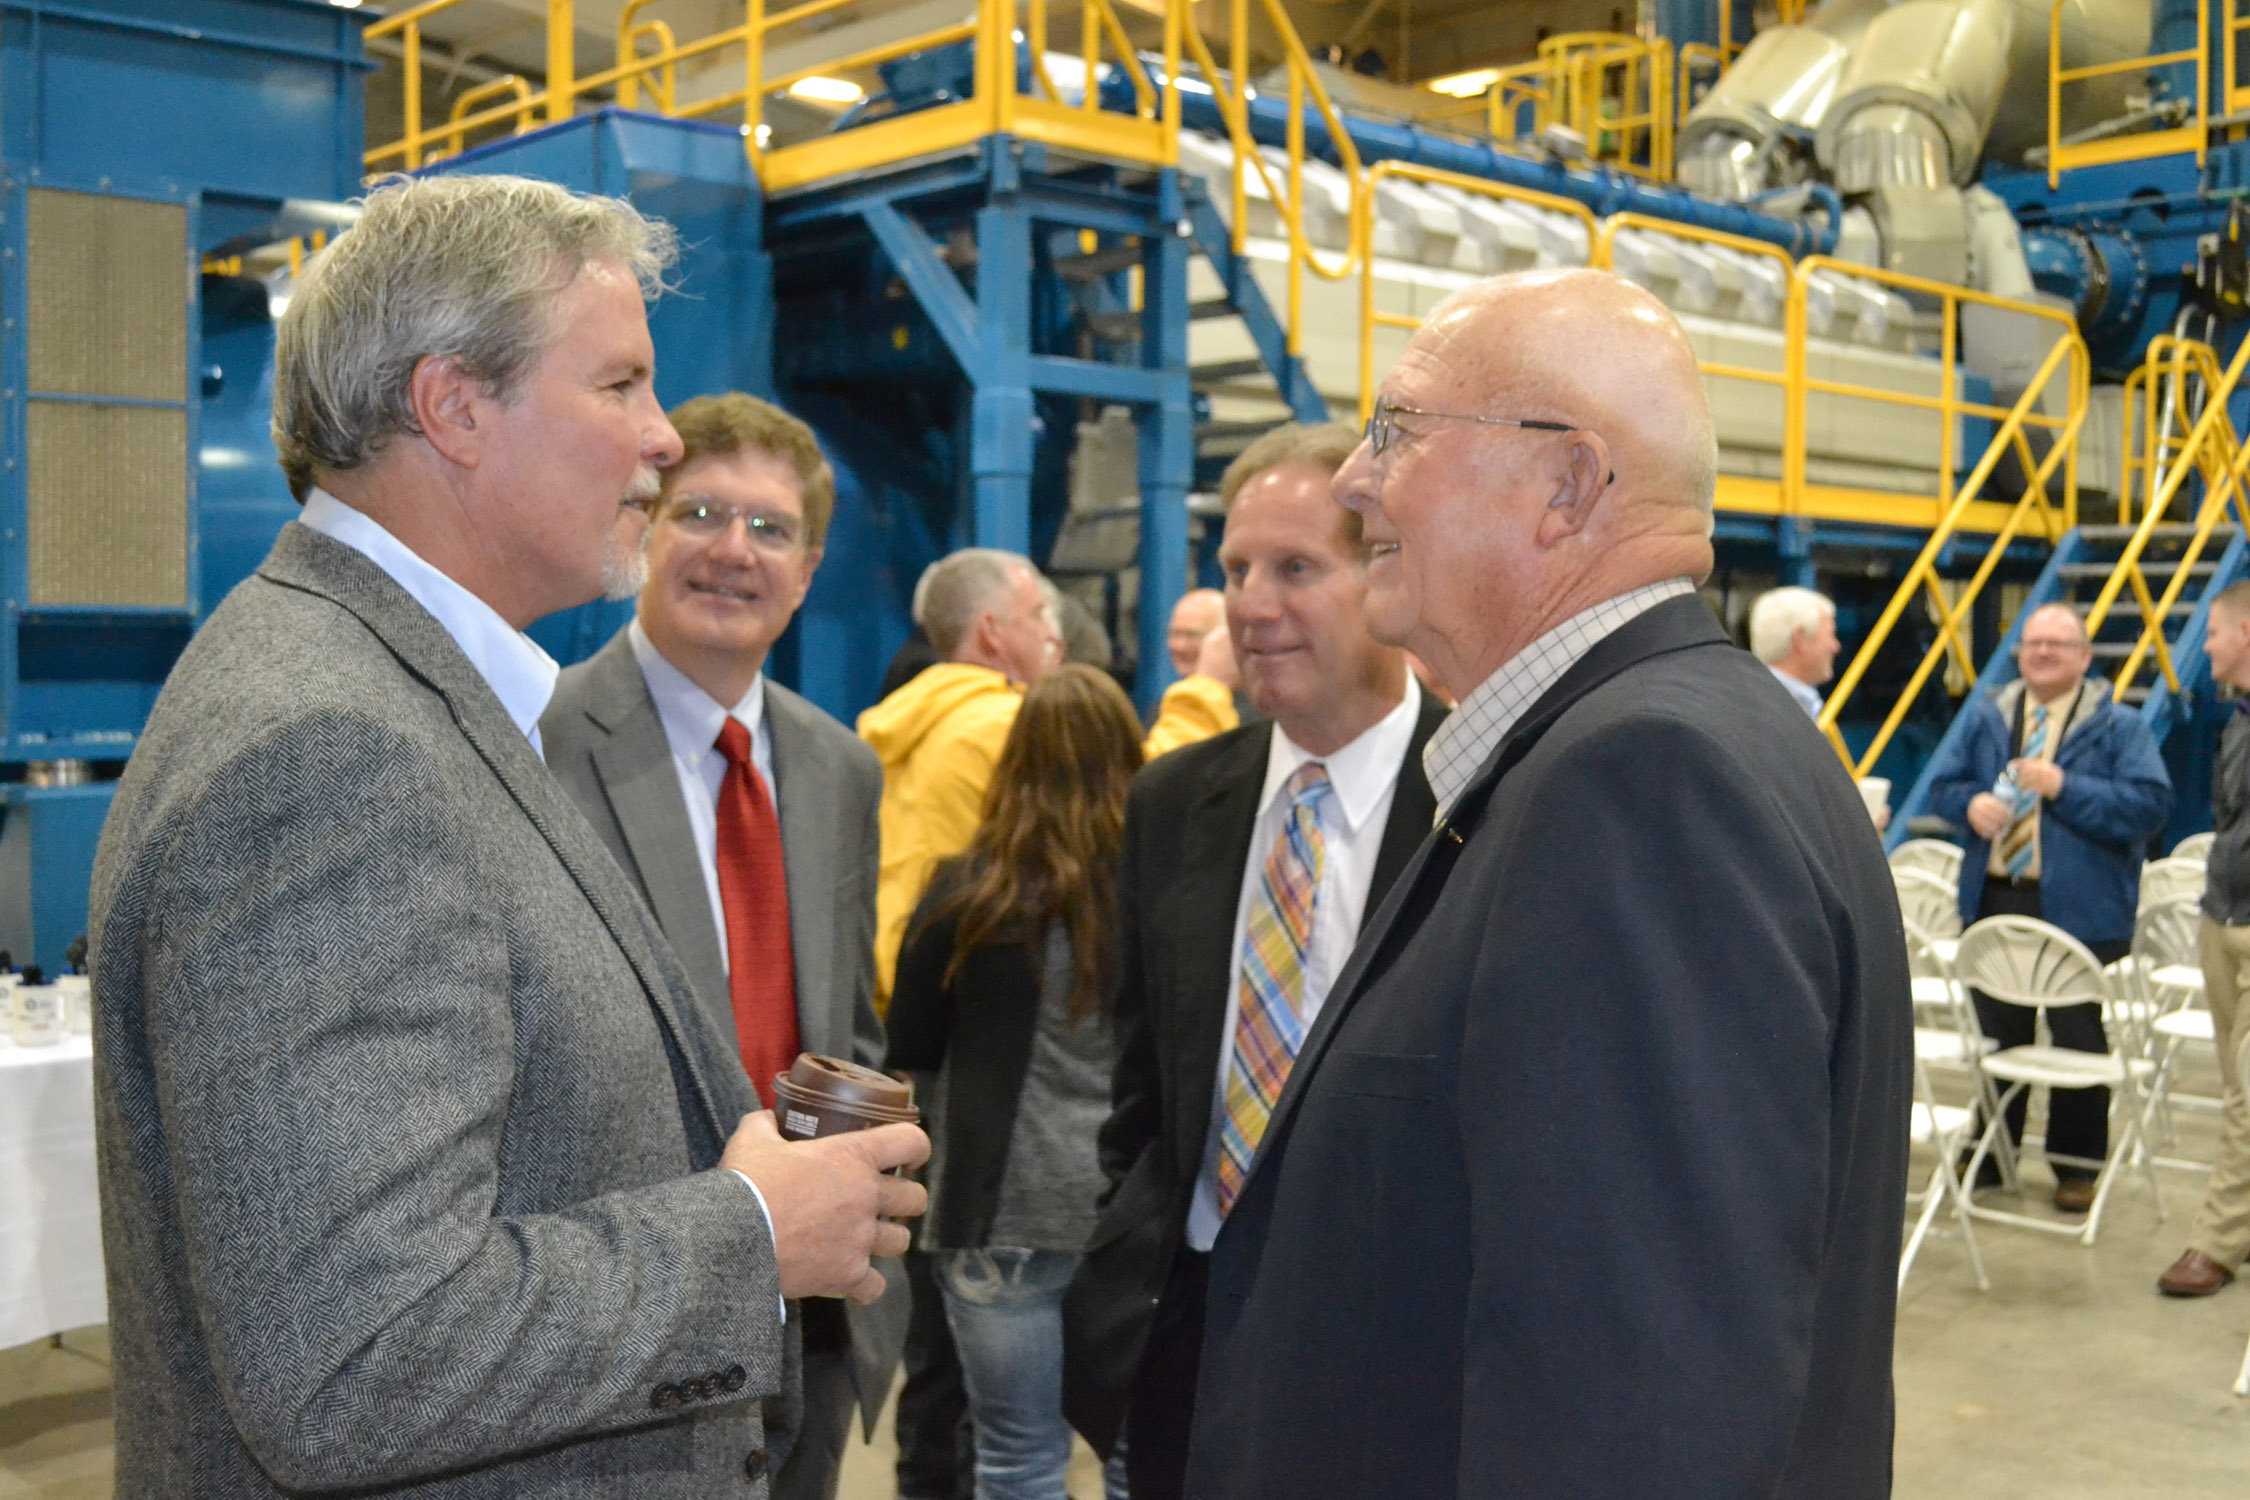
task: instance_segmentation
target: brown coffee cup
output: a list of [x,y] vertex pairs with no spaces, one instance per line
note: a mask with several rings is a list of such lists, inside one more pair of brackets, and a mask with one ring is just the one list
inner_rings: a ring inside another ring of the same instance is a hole
[[779,1134],[789,1140],[806,1140],[863,1130],[891,1122],[918,1122],[921,1111],[911,1102],[911,1085],[850,1061],[804,1052],[787,1072],[774,1079]]

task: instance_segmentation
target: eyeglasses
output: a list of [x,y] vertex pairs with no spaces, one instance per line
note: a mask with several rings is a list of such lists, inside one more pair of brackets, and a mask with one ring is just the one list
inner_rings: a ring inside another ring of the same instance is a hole
[[2074,639],[2038,638],[2026,638],[2020,641],[2018,648],[2019,653],[2026,653],[2038,651],[2075,652],[2083,649],[2083,642]]
[[802,538],[801,522],[788,516],[725,505],[705,497],[689,495],[674,499],[660,518],[700,542],[716,542],[737,519],[741,521],[751,544],[760,551],[782,555],[797,550]]
[[1540,420],[1495,418],[1480,415],[1434,411],[1380,401],[1376,405],[1363,431],[1363,439],[1370,444],[1373,457],[1381,457],[1398,432],[1397,417],[1404,415],[1449,420],[1464,420],[1482,424],[1508,426],[1537,431],[1566,432],[1578,430],[1571,424]]

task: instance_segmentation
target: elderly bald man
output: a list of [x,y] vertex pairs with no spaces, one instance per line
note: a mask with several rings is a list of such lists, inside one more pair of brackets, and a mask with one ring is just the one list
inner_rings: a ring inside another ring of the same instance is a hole
[[1367,435],[1334,483],[1373,546],[1366,609],[1373,633],[1418,654],[1462,702],[1425,751],[1439,823],[1363,932],[1300,1052],[1215,1248],[1187,1493],[1236,1500],[1354,1497],[1878,1497],[1890,1493],[1891,1346],[1909,1098],[1911,1017],[1902,928],[1881,850],[1849,776],[1769,671],[1730,642],[1694,589],[1709,568],[1716,447],[1694,357],[1680,325],[1648,295],[1603,273],[1571,271],[1486,280],[1443,302],[1385,380]]

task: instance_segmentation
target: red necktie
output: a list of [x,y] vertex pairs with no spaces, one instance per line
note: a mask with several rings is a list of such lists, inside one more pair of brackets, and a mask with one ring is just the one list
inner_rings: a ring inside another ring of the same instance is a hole
[[772,1079],[793,1064],[799,1051],[787,885],[777,817],[768,789],[753,760],[750,733],[738,720],[727,717],[715,744],[728,763],[717,801],[716,866],[724,919],[732,1005],[743,1063],[765,1106],[773,1107]]

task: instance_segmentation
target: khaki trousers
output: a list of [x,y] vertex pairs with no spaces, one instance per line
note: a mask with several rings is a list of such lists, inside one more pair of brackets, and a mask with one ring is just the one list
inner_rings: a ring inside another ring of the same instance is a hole
[[2222,926],[2205,915],[2200,923],[2200,948],[2209,1010],[2212,1014],[2222,1085],[2222,1115],[2209,1186],[2190,1233],[2188,1245],[2230,1270],[2240,1266],[2250,1249],[2250,1098],[2246,1098],[2239,1062],[2245,1035],[2250,1033],[2250,925]]

